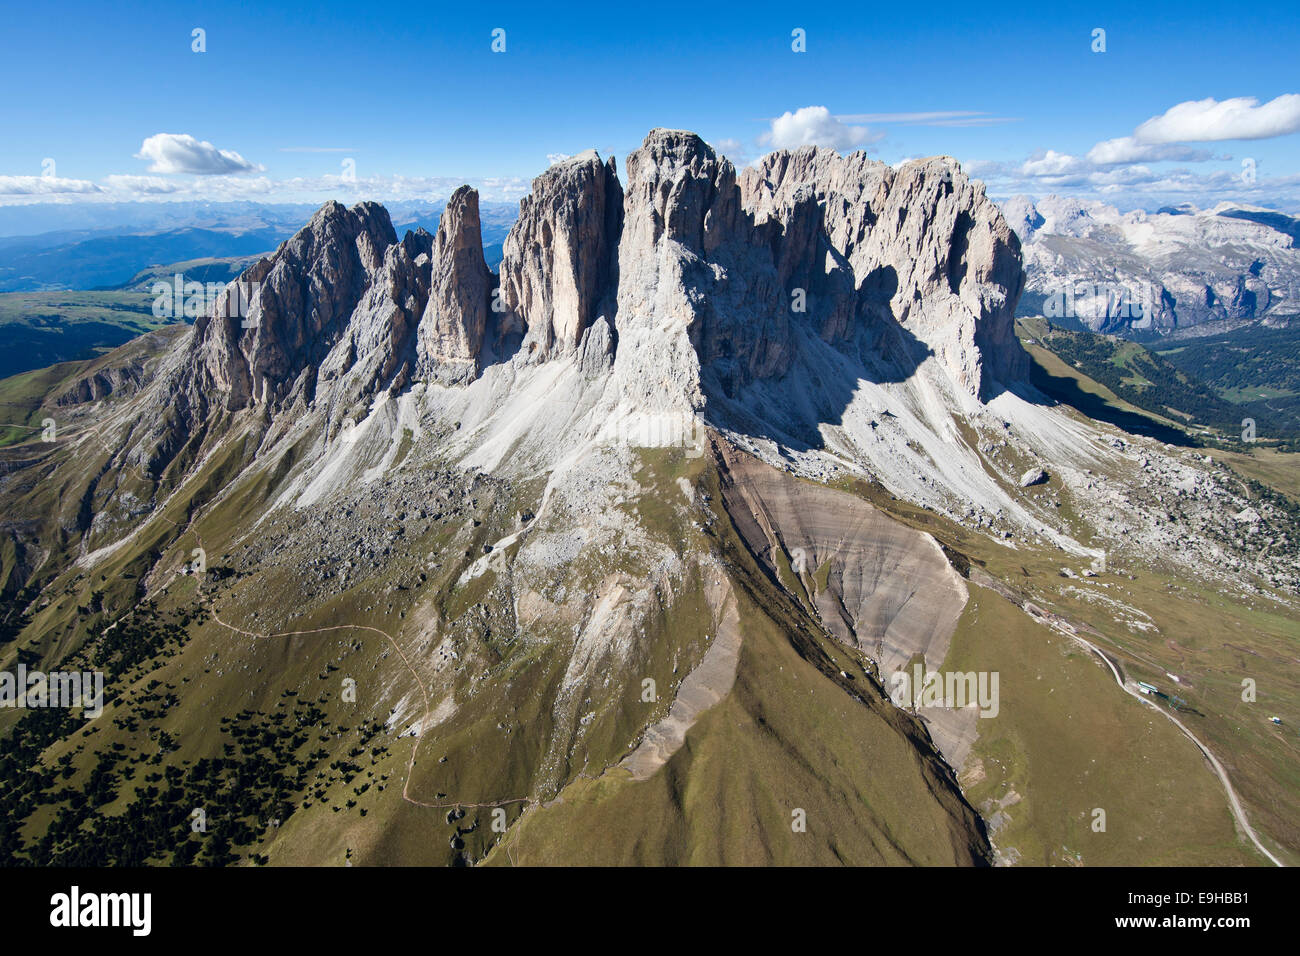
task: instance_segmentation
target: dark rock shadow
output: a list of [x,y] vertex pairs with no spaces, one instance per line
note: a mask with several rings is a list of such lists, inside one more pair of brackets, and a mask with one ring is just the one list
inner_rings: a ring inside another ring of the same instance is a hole
[[[511,313],[493,312],[489,306],[488,319],[479,360],[479,376],[491,366],[510,362],[522,347],[524,336],[522,322]],[[497,288],[495,276],[491,288]]]
[[[1076,381],[1067,376],[1054,376],[1030,357],[1030,383],[1041,395],[1036,403],[1051,405],[1062,404],[1070,406],[1091,419],[1106,422],[1129,433],[1152,438],[1173,445],[1184,447],[1201,447],[1202,443],[1182,430],[1162,423],[1143,414],[1127,411],[1113,406],[1100,397],[1081,388]],[[1024,398],[1034,402],[1035,397],[1029,390],[1017,391]]]
[[898,288],[898,275],[892,266],[882,266],[865,276],[856,291],[856,306],[848,337],[828,342],[818,333],[821,323],[816,299],[811,295],[808,315],[792,325],[791,347],[795,352],[788,372],[775,378],[754,380],[735,392],[713,367],[705,366],[702,377],[708,402],[703,413],[716,424],[779,444],[796,452],[824,449],[819,424],[843,425],[844,414],[864,380],[880,384],[902,383],[912,377],[933,351],[896,320],[889,305]]

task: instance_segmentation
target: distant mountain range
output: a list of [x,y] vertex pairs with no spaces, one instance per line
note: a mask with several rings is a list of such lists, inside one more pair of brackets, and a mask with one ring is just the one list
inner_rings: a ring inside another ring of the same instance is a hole
[[1065,327],[1117,334],[1144,342],[1165,337],[1222,333],[1259,320],[1281,326],[1300,318],[1300,219],[1258,207],[1225,202],[1204,211],[1190,205],[1124,213],[1103,203],[1051,196],[1035,201],[1020,195],[1001,205],[1022,243],[1027,284],[1017,313],[1023,316],[1044,315]]
[[[311,217],[315,207],[289,204],[134,203],[130,204],[79,204],[72,206],[0,207],[0,292],[109,289],[124,288],[140,273],[153,267],[192,260],[241,258],[270,253]],[[491,262],[499,261],[501,242],[518,212],[516,203],[487,203],[483,208],[485,255]],[[394,225],[398,228],[435,230],[445,202],[407,202],[393,205]]]

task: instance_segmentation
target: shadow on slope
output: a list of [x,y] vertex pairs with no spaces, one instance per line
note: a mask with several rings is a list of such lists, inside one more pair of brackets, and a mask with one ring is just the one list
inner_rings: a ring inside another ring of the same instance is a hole
[[850,338],[829,343],[816,331],[822,322],[818,316],[793,325],[791,346],[797,353],[788,371],[778,378],[754,380],[736,392],[714,367],[708,365],[701,371],[711,407],[735,427],[754,437],[769,440],[799,453],[825,448],[820,425],[843,426],[844,415],[864,381],[879,384],[901,384],[912,378],[934,351],[895,319],[888,305],[897,288],[897,276],[892,266],[875,269],[859,287],[859,301]]
[[1051,374],[1031,357],[1030,381],[1032,385],[1053,402],[1070,406],[1092,419],[1105,422],[1132,434],[1153,438],[1171,445],[1183,447],[1200,447],[1200,443],[1181,429],[1163,424],[1148,416],[1118,408],[1097,395],[1082,389],[1074,379]]

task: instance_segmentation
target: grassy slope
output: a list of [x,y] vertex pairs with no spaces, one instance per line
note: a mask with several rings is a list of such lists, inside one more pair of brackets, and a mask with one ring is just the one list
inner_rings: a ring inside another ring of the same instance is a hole
[[[852,489],[915,527],[932,532],[939,541],[1028,596],[1038,605],[1089,628],[1088,639],[1114,655],[1128,677],[1149,681],[1184,698],[1193,710],[1179,715],[1224,764],[1257,832],[1284,858],[1300,863],[1300,750],[1286,728],[1300,721],[1300,666],[1293,651],[1300,632],[1292,611],[1266,598],[1236,599],[1136,563],[1095,579],[1060,577],[1061,554],[1005,547],[921,509],[894,500],[879,488],[857,483]],[[1165,742],[1191,756],[1183,772],[1195,771],[1215,789],[1218,785],[1207,765],[1166,720]],[[1146,719],[1145,709],[1107,679],[1110,685],[1096,688],[1106,707],[1129,711],[1127,720]],[[1159,632],[1128,626],[1135,616],[1116,609],[1107,599],[1144,611]],[[1241,702],[1241,680],[1252,677],[1260,686],[1257,704]],[[1116,794],[1138,792],[1145,783],[1138,774],[1118,778]],[[1023,616],[1022,624],[1043,641],[1060,642],[1058,635]],[[1002,627],[1016,624],[1013,617],[1005,624],[995,623],[981,640],[991,648],[1003,640]],[[1173,806],[1187,810],[1179,793],[1168,793]],[[1267,721],[1276,712],[1287,721],[1280,729]],[[1015,714],[1015,702],[1004,682],[1004,697]],[[1175,686],[1165,673],[1178,674],[1183,684]],[[1035,846],[1053,845],[1038,835]],[[987,594],[971,589],[984,605]],[[1218,808],[1226,812],[1226,798],[1220,797]],[[1239,850],[1225,856],[1238,859]],[[1087,750],[1085,739],[1075,742]]]
[[[865,682],[848,651],[816,635],[799,633],[797,614],[764,586],[732,544],[747,636],[736,689],[691,731],[685,748],[651,781],[635,785],[615,770],[596,782],[580,779],[565,790],[563,802],[531,812],[507,842],[515,860],[712,861],[932,861],[955,856],[949,817],[935,818],[929,785],[889,712],[853,703],[839,669]],[[1017,848],[1027,862],[1083,855],[1083,862],[1243,862],[1252,857],[1225,834],[1226,807],[1213,777],[1173,727],[1122,694],[1098,666],[1010,606],[978,588],[949,664],[1003,672],[1004,710],[975,748],[986,778],[970,784],[976,803],[1014,788],[1025,797],[997,844]],[[1137,568],[1138,581],[1068,582],[1056,575],[1059,556],[1010,551],[864,486],[855,489],[1026,589],[1036,600],[1093,626],[1131,674],[1160,683],[1164,669],[1186,678],[1181,694],[1203,715],[1184,717],[1226,765],[1258,829],[1298,846],[1296,751],[1286,732],[1266,723],[1267,713],[1300,714],[1293,650],[1295,623],[1266,606],[1244,608]],[[180,760],[221,752],[214,719],[247,706],[271,711],[282,695],[337,687],[319,675],[331,665],[386,675],[383,693],[362,697],[361,707],[328,704],[330,724],[355,727],[359,715],[378,720],[415,685],[389,658],[384,638],[358,631],[272,641],[243,639],[209,621],[178,658],[160,662],[159,678],[194,684],[161,726],[181,740]],[[476,856],[495,842],[486,808],[452,824],[441,810],[405,804],[393,783],[354,793],[365,780],[402,781],[412,741],[396,741],[352,782],[330,777],[329,794],[266,838],[273,862],[341,862],[351,847],[363,862],[450,863],[454,828],[478,827],[460,838]],[[512,688],[506,709],[522,743],[503,747],[493,693],[484,695],[438,734],[451,745],[422,755],[412,793],[433,800],[454,782],[452,798],[498,800],[527,791],[526,766],[547,726],[528,702],[553,681],[555,663],[522,655],[491,664]],[[108,603],[127,599],[150,547],[165,551],[163,563],[180,562],[194,542],[160,524],[107,565],[99,582],[68,574],[36,625],[52,655],[65,648],[94,590],[109,588]],[[362,609],[370,585],[362,581],[352,593],[301,615],[303,628],[353,621],[395,630],[421,607],[406,594],[374,613]],[[292,599],[291,580],[269,577],[245,581],[218,605],[241,622],[262,602]],[[200,531],[218,561],[258,496],[237,496],[202,521]],[[1145,609],[1161,628],[1158,636],[1118,625],[1104,607],[1066,592],[1065,587],[1085,587]],[[701,624],[685,600],[678,615],[666,614],[650,673]],[[589,749],[588,769],[606,766],[623,751],[623,717]],[[660,490],[642,502],[643,518],[678,531],[663,505],[680,471],[667,469]],[[149,731],[113,730],[104,722],[95,744],[149,748]],[[1109,836],[1091,834],[1075,804],[1109,808]],[[1260,704],[1241,705],[1238,690],[1242,675],[1260,679]],[[792,805],[809,811],[809,833],[795,835],[788,825]],[[356,741],[346,733],[328,742],[332,760],[343,759]],[[183,578],[168,600],[187,605],[193,584]],[[1055,697],[1067,689],[1087,703],[1060,708]],[[1105,774],[1082,762],[1100,752],[1107,762]],[[185,509],[178,501],[167,513],[183,524]],[[463,702],[471,689],[462,683],[454,692]],[[908,819],[902,833],[886,824]]]
[[[1160,414],[1131,404],[1042,346],[1035,320],[1019,320],[1018,331],[1033,363],[1035,377],[1047,376],[1068,383],[1075,399],[1067,403],[1094,417],[1106,420],[1140,434],[1146,434],[1177,444],[1188,444],[1194,431],[1187,420]],[[1207,447],[1206,452],[1216,459],[1223,461],[1247,477],[1256,479],[1293,498],[1300,498],[1300,454],[1284,451],[1258,444],[1250,445],[1238,443],[1221,447]]]
[[[1001,687],[999,714],[979,721],[979,736],[961,777],[968,796],[992,823],[994,845],[1026,865],[1217,865],[1261,862],[1237,837],[1221,787],[1194,746],[1168,722],[1119,691],[1108,669],[1077,644],[1035,622],[1000,595],[975,586],[943,670],[999,672]],[[1106,812],[1104,833],[1092,830],[1096,807]]]
[[[1242,417],[1256,416],[1259,441],[1292,445],[1300,434],[1289,412],[1258,404],[1239,405],[1237,397],[1215,387],[1176,364],[1180,353],[1156,352],[1134,342],[1089,332],[1064,330],[1041,318],[1028,317],[1017,320],[1017,331],[1038,360],[1051,351],[1053,362],[1041,362],[1035,372],[1035,384],[1045,391],[1068,401],[1077,377],[1085,377],[1104,390],[1104,404],[1088,408],[1095,398],[1091,390],[1079,397],[1083,404],[1070,401],[1090,416],[1105,418],[1108,413],[1125,416],[1114,424],[1170,441],[1169,435],[1153,430],[1148,422],[1106,408],[1119,402],[1157,422],[1171,422],[1198,440],[1231,448],[1242,447]],[[1256,384],[1268,384],[1269,374],[1282,377],[1287,366],[1276,361],[1252,369],[1233,369],[1236,384],[1253,370],[1261,377]]]
[[1242,407],[1242,415],[1274,419],[1294,431],[1300,424],[1300,324],[1293,323],[1289,328],[1271,328],[1255,325],[1221,334],[1182,340],[1153,348],[1157,354],[1195,379],[1204,383],[1224,399]]
[[[552,804],[529,808],[520,823],[489,855],[489,863],[798,865],[841,863],[871,865],[972,863],[978,856],[981,839],[962,820],[970,819],[950,788],[935,777],[933,758],[924,758],[917,723],[885,702],[852,652],[823,634],[765,577],[723,517],[717,530],[730,562],[740,610],[743,645],[733,692],[702,715],[688,733],[685,745],[650,779],[637,783],[622,768],[570,784]],[[791,825],[796,808],[806,812],[807,832],[796,832]]]
[[[223,285],[237,278],[246,269],[262,258],[263,253],[249,256],[197,258],[168,264],[152,266],[140,271],[128,282],[123,285],[123,289],[147,293],[155,282],[173,283],[175,275],[179,273],[188,281],[207,283],[215,282]],[[270,255],[272,250],[268,250],[264,255]]]
[[[996,554],[990,549],[984,553],[990,571],[1020,587],[1039,604],[1094,629],[1088,639],[1114,654],[1127,677],[1150,682],[1185,699],[1190,708],[1179,715],[1223,763],[1257,830],[1291,848],[1300,848],[1300,749],[1285,731],[1268,723],[1268,717],[1279,712],[1291,723],[1300,718],[1300,668],[1294,656],[1294,642],[1299,632],[1292,612],[1265,599],[1233,600],[1218,592],[1135,565],[1124,569],[1134,576],[1107,574],[1098,579],[1067,580],[1056,575],[1054,555]],[[1146,630],[1128,623],[1134,616],[1106,602],[1117,601],[1145,612],[1158,630]],[[1242,679],[1255,679],[1260,687],[1258,703],[1244,704],[1241,699]],[[1123,705],[1142,714],[1138,702],[1122,698]],[[1212,781],[1207,764],[1199,764],[1205,778]],[[1171,672],[1181,679],[1176,685],[1167,675]],[[1021,568],[1030,572],[1015,582]]]

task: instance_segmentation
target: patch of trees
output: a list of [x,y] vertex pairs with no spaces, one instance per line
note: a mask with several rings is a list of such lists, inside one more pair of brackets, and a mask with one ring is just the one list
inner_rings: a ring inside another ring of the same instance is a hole
[[[1222,435],[1230,446],[1239,446],[1243,418],[1255,417],[1257,434],[1288,450],[1300,449],[1300,424],[1268,407],[1237,405],[1222,398],[1195,375],[1168,359],[1139,345],[1088,332],[1075,332],[1052,328],[1044,338],[1044,345],[1062,359],[1131,404],[1164,417],[1188,416],[1194,423],[1211,428]],[[1146,384],[1126,380],[1135,377],[1145,378]]]
[[[323,708],[329,695],[311,701],[288,689],[268,712],[247,708],[219,720],[221,756],[176,761],[182,743],[174,726],[165,730],[160,723],[179,704],[175,686],[156,677],[143,683],[149,672],[183,647],[198,609],[164,615],[147,602],[107,633],[99,633],[65,666],[104,670],[120,688],[112,725],[119,738],[108,742],[108,728],[87,725],[79,710],[31,709],[0,743],[0,779],[7,783],[0,795],[0,866],[137,866],[154,864],[224,866],[248,859],[261,865],[267,858],[255,851],[271,831],[314,800],[325,801],[335,785],[350,786],[363,773],[370,778],[352,789],[358,796],[384,779],[369,770],[389,749],[371,744],[389,731],[382,722],[364,721],[355,727],[332,727]],[[50,821],[37,836],[28,821],[44,806]],[[57,759],[47,757],[49,749],[63,740],[70,744]],[[195,809],[201,810],[203,827],[195,827]],[[332,741],[333,751],[319,744]]]

